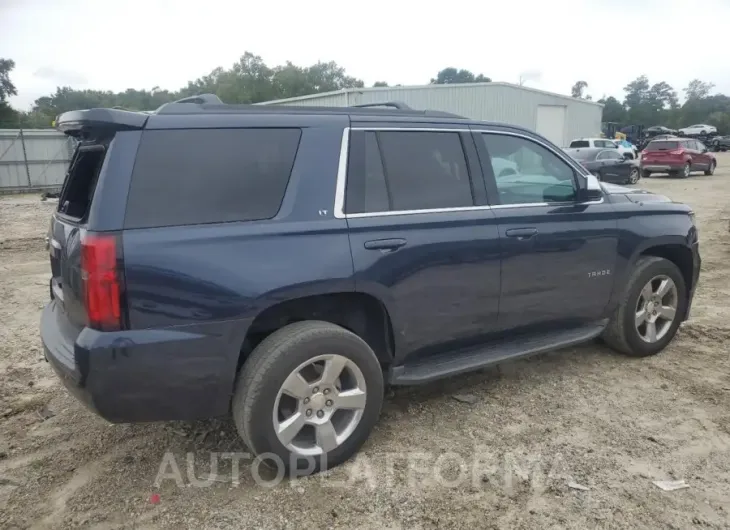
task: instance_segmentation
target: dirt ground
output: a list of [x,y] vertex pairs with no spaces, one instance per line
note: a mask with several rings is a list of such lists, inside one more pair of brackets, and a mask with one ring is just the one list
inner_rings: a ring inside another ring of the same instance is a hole
[[[0,528],[423,528],[674,528],[730,528],[730,172],[730,154],[720,153],[718,173],[684,180],[656,177],[639,182],[639,186],[690,204],[696,209],[704,261],[692,316],[666,351],[651,359],[628,359],[596,343],[561,351],[423,387],[397,389],[387,397],[381,421],[357,459],[323,476],[261,484],[272,477],[251,472],[250,460],[241,460],[239,474],[221,453],[246,451],[231,425],[222,419],[195,423],[108,425],[68,395],[44,360],[37,330],[41,309],[48,300],[49,261],[43,242],[53,204],[40,202],[37,196],[9,196],[0,201]],[[659,480],[685,480],[689,488],[664,492],[652,482]],[[211,454],[221,457],[214,468]]]

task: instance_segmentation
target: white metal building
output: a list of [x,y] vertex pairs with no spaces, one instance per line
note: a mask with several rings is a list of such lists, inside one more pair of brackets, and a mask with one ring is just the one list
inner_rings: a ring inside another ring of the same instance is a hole
[[265,104],[276,104],[306,106],[345,106],[392,101],[401,101],[416,109],[425,109],[447,111],[473,119],[507,123],[522,126],[536,131],[563,148],[574,138],[600,136],[603,105],[594,102],[517,85],[499,82],[390,87],[356,88],[266,102]]

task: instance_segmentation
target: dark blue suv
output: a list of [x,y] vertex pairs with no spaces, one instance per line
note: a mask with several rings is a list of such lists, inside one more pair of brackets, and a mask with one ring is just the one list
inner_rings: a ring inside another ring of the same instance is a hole
[[635,189],[603,184],[545,138],[519,127],[474,121],[446,113],[413,110],[396,103],[370,109],[225,105],[211,95],[161,106],[153,115],[105,108],[70,112],[59,117],[58,128],[80,140],[50,226],[51,300],[42,315],[41,333],[47,359],[73,394],[107,420],[118,422],[197,419],[231,414],[244,441],[255,454],[275,455],[287,468],[310,472],[340,463],[358,451],[378,419],[386,384],[411,385],[474,370],[486,365],[600,338],[626,355],[645,356],[662,351],[688,316],[700,269],[697,232],[690,207]]

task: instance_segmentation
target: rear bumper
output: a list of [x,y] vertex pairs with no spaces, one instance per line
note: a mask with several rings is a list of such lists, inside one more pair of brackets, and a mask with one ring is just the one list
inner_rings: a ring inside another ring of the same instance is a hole
[[689,320],[691,309],[694,296],[699,279],[701,264],[701,259],[699,251],[699,244],[695,243],[692,247],[693,258],[693,262],[692,283],[689,290],[687,308],[683,320]]
[[642,164],[640,168],[644,171],[664,172],[681,171],[684,167],[684,163],[674,164],[658,164],[650,163],[648,164]]
[[202,419],[227,414],[235,376],[239,347],[227,347],[226,341],[231,335],[219,329],[211,329],[209,333],[187,327],[157,330],[137,330],[107,333],[85,328],[80,329],[72,327],[57,302],[52,300],[43,311],[41,319],[41,336],[47,360],[71,394],[104,419],[116,423],[130,422]]

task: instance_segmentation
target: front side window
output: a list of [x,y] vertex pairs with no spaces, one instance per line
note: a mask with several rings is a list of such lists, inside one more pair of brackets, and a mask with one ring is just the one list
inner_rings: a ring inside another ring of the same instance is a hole
[[352,131],[347,180],[345,209],[348,214],[438,209],[443,208],[468,207],[474,205],[469,174],[459,132],[417,131],[392,131],[382,130],[378,131]]
[[606,160],[619,159],[621,158],[620,154],[615,151],[612,151],[609,150],[605,151],[601,151],[597,157],[598,160]]
[[500,204],[553,203],[574,201],[576,197],[576,189],[573,169],[565,161],[543,146],[526,138],[494,133],[483,133],[481,136],[491,161],[496,159],[508,161],[515,165],[515,173],[503,176],[494,173]]

